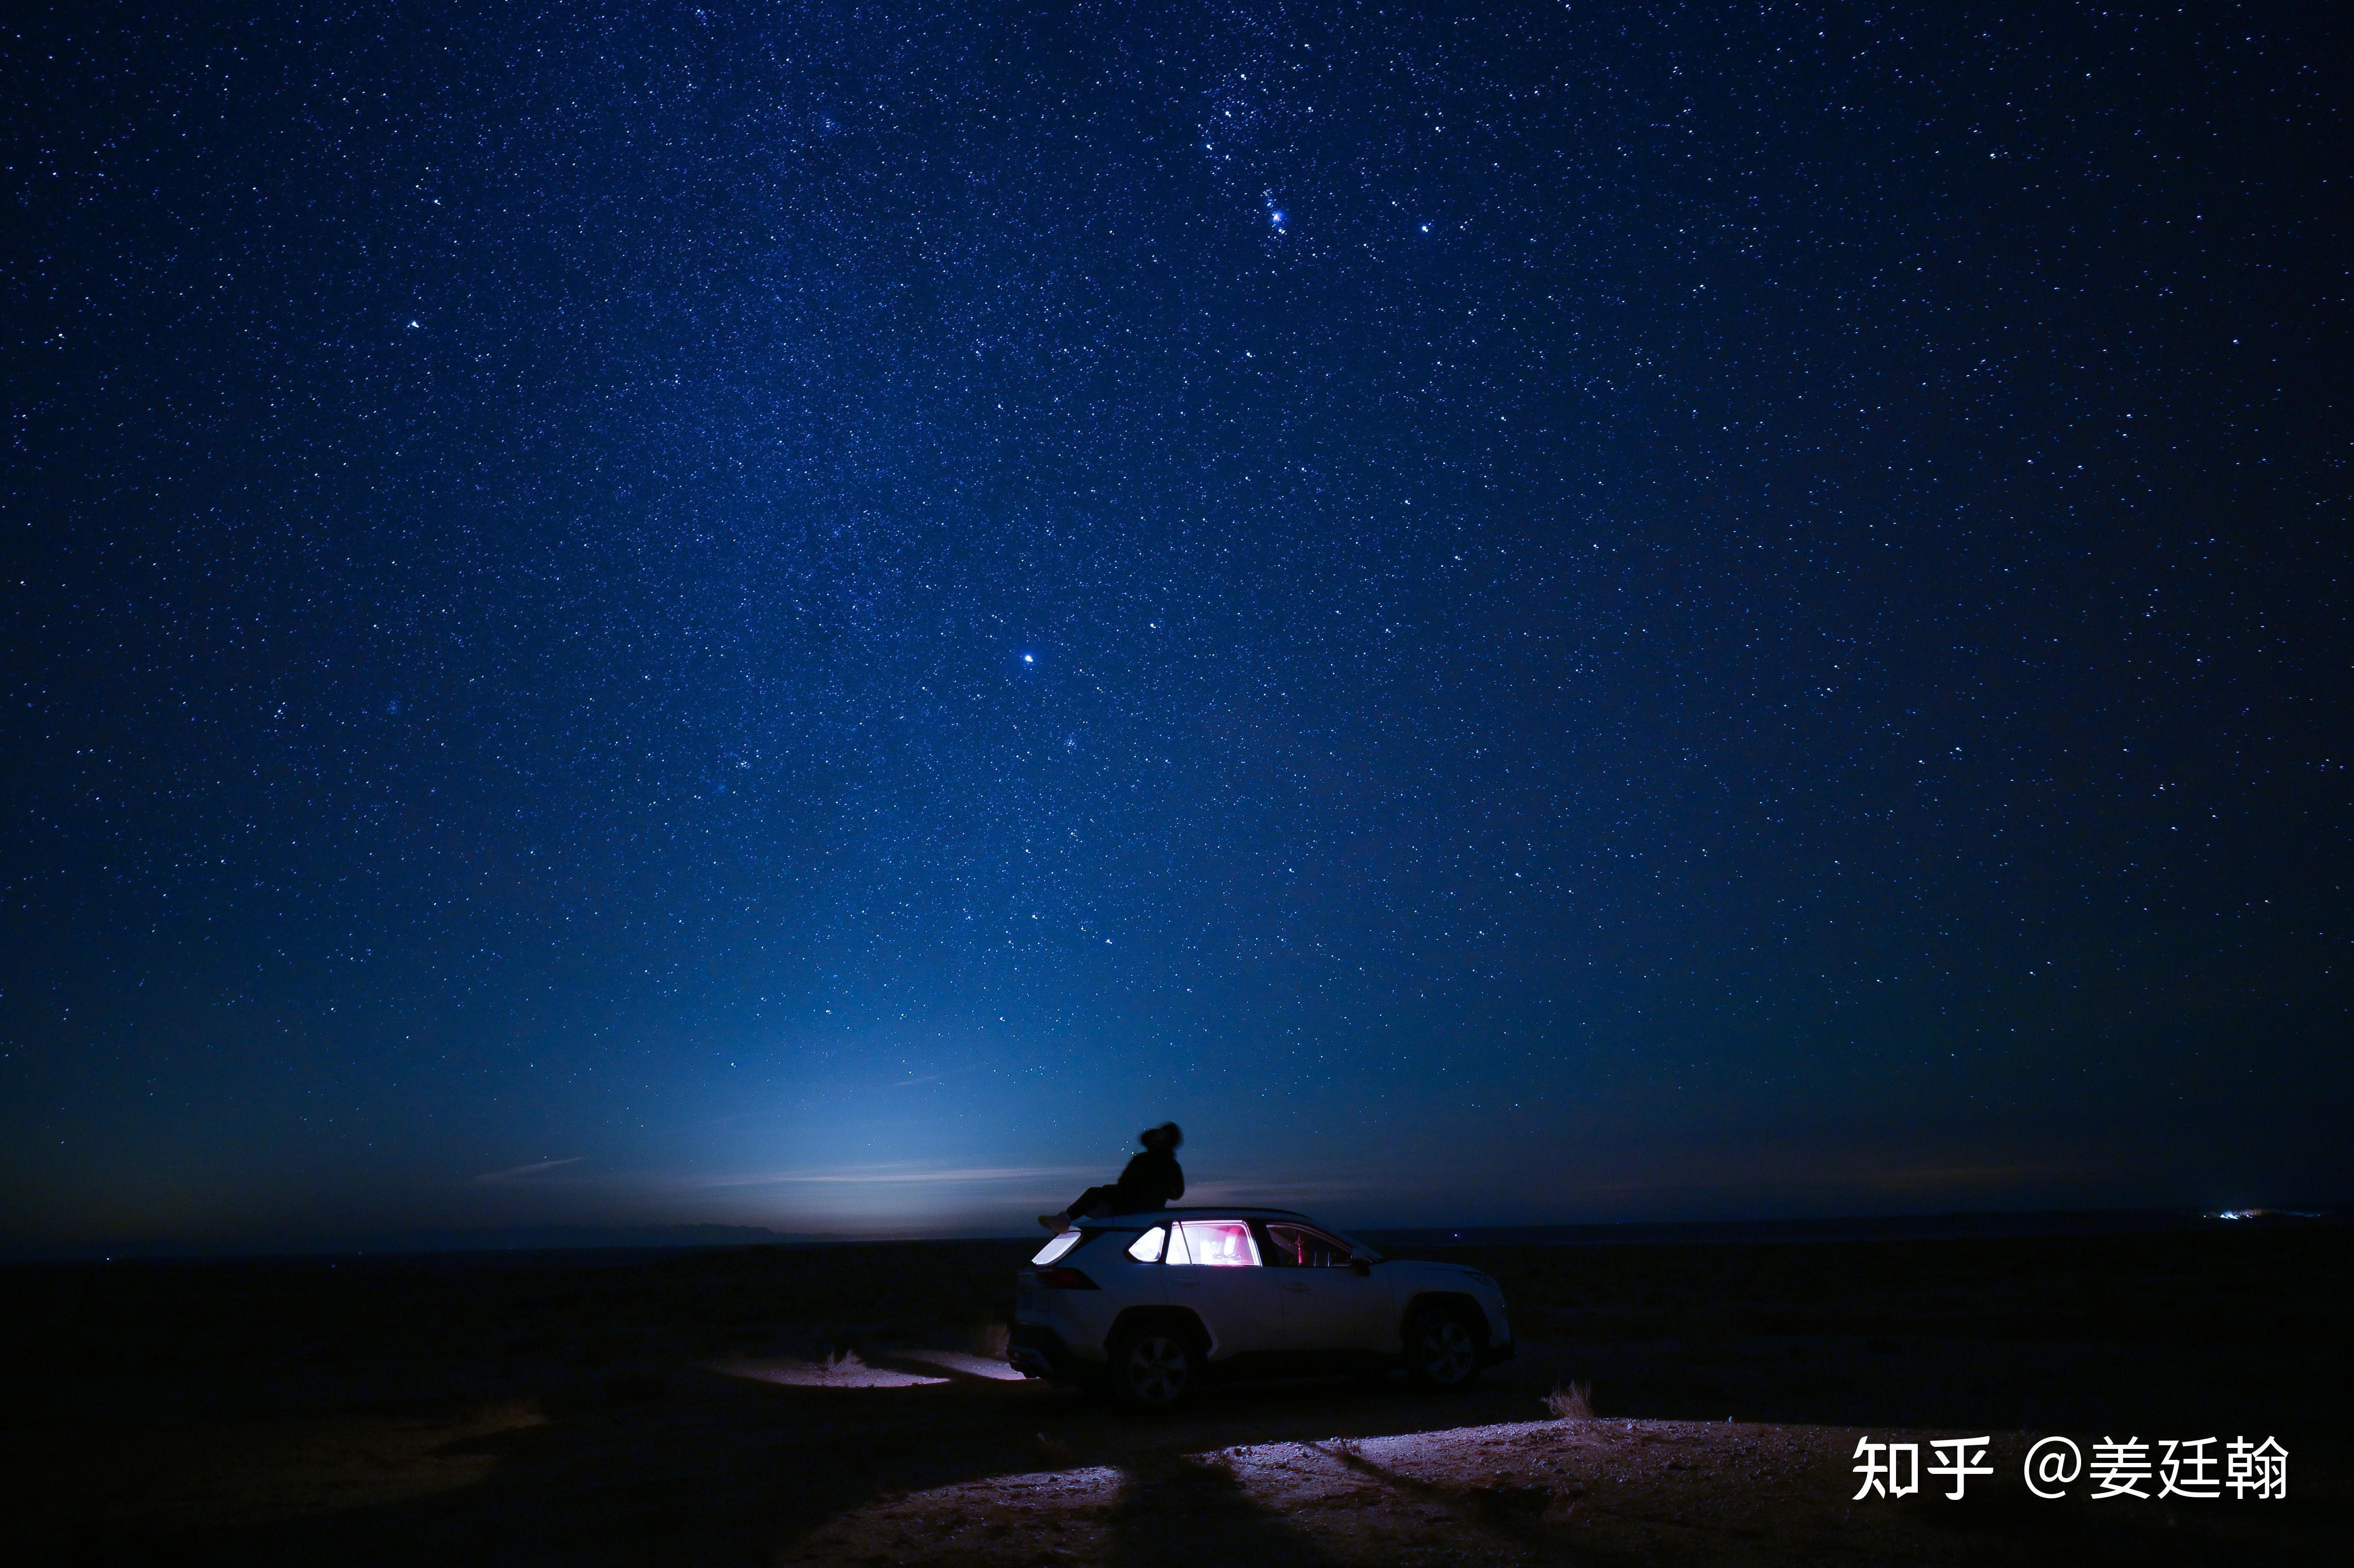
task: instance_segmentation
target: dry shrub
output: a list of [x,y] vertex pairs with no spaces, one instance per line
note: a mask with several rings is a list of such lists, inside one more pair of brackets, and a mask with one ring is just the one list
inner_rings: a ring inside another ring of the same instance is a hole
[[1544,1404],[1555,1418],[1567,1421],[1590,1421],[1595,1417],[1590,1399],[1591,1384],[1584,1381],[1571,1381],[1557,1385],[1545,1398]]

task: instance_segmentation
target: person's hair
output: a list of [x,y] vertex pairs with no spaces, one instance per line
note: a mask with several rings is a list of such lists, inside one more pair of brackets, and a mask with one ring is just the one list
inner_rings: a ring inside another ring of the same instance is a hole
[[1178,1124],[1172,1120],[1147,1129],[1139,1135],[1139,1142],[1149,1148],[1158,1141],[1165,1142],[1168,1148],[1173,1149],[1182,1145],[1183,1136]]

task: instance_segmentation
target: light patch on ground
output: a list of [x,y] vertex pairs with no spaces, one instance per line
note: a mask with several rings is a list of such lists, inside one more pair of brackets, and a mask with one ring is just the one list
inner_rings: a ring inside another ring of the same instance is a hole
[[1002,1357],[991,1357],[949,1351],[916,1350],[893,1352],[889,1359],[931,1366],[967,1376],[1021,1384],[1028,1381],[1024,1374],[1009,1365]]
[[[846,1514],[784,1552],[782,1563],[1037,1564],[1484,1563],[1519,1565],[1586,1560],[1754,1565],[1950,1561],[1963,1510],[1940,1498],[1859,1507],[1848,1467],[1857,1433],[1830,1427],[1607,1420],[1518,1423],[1357,1439],[1266,1443],[1185,1454],[1141,1448],[1118,1465],[981,1478],[886,1499]],[[2001,1519],[2018,1501],[1999,1495],[1978,1500],[1971,1519]],[[1994,1459],[2016,1476],[2022,1439],[2000,1435]],[[2127,1519],[2113,1510],[2099,1517],[2125,1535],[2162,1517]],[[2055,1508],[2028,1521],[2047,1531],[2077,1528]]]
[[867,1389],[896,1389],[943,1384],[950,1379],[866,1364],[854,1351],[843,1356],[822,1361],[787,1360],[748,1360],[726,1362],[716,1368],[726,1375],[796,1387]]
[[[1372,1438],[1257,1444],[1191,1454],[1140,1453],[1130,1464],[981,1478],[910,1495],[857,1510],[803,1543],[796,1562],[1036,1562],[1044,1552],[1059,1562],[1183,1560],[1179,1542],[1220,1541],[1249,1562],[1294,1553],[1317,1561],[1374,1562],[1479,1543],[1484,1552],[1552,1553],[1593,1517],[1579,1512],[1595,1489],[1626,1484],[1642,1473],[1688,1467],[1654,1452],[1669,1442],[1724,1444],[1736,1429],[1700,1426],[1694,1438],[1675,1424],[1536,1422]],[[1795,1452],[1811,1463],[1819,1445],[1806,1441]],[[1740,1429],[1752,1447],[1763,1441],[1758,1428]]]

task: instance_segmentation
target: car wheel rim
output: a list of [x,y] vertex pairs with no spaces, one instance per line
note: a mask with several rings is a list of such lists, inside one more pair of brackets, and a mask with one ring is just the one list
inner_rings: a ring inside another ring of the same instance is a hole
[[1178,1397],[1183,1390],[1188,1370],[1183,1349],[1169,1340],[1156,1337],[1140,1342],[1129,1357],[1129,1385],[1139,1399],[1149,1404],[1169,1404]]
[[1469,1372],[1476,1359],[1476,1348],[1468,1330],[1461,1324],[1451,1319],[1444,1319],[1426,1330],[1423,1337],[1424,1362],[1427,1373],[1436,1381],[1445,1384],[1459,1382]]

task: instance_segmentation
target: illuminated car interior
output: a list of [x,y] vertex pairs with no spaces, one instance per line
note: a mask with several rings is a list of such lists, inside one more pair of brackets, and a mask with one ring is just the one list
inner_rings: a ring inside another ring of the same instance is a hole
[[1257,1266],[1262,1262],[1248,1223],[1240,1221],[1185,1221],[1173,1226],[1165,1263],[1203,1266]]

